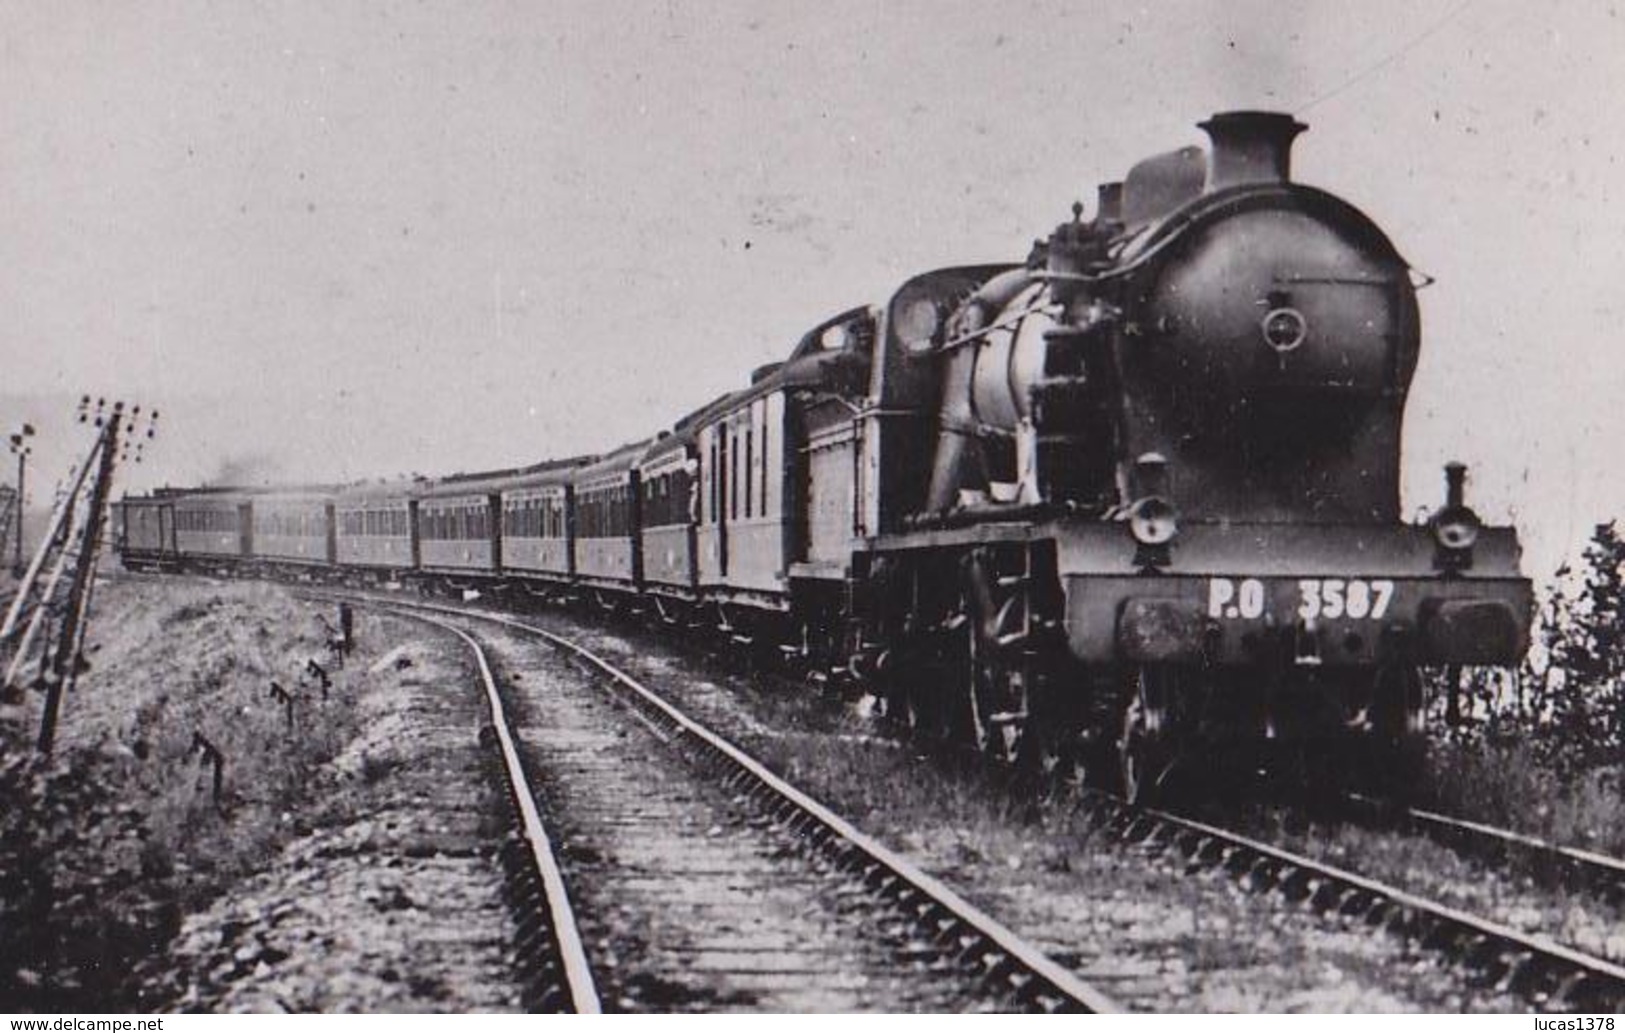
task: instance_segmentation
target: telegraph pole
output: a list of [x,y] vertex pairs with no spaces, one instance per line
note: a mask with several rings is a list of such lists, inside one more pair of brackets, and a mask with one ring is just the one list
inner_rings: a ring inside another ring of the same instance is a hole
[[[98,441],[92,452],[96,467],[82,524],[77,530],[77,547],[68,591],[59,608],[59,624],[46,636],[39,662],[40,682],[46,694],[37,748],[44,754],[52,751],[63,692],[72,688],[84,664],[82,646],[97,563],[100,542],[117,463],[132,454],[139,463],[145,441],[131,443],[129,431],[140,412],[140,405],[125,409],[125,403],[117,400],[109,410],[104,400],[98,400],[94,415]],[[70,520],[63,527],[61,564],[66,562],[75,536]],[[91,415],[88,395],[81,403],[80,422],[89,422]],[[145,438],[153,438],[156,429],[149,426]],[[41,598],[41,607],[52,605],[52,599]],[[26,647],[19,652],[17,663],[22,661]],[[155,422],[158,414],[154,411],[150,418]],[[66,504],[72,509],[72,498]]]
[[15,544],[13,564],[13,576],[20,578],[24,574],[23,543],[26,461],[32,450],[32,446],[27,440],[35,435],[35,428],[30,424],[25,422],[19,431],[10,435],[9,442],[12,453],[16,455],[18,461],[16,507],[13,528],[15,536]]
[[117,402],[101,428],[102,446],[86,519],[81,534],[79,553],[68,595],[66,610],[55,642],[42,663],[42,677],[45,683],[46,697],[38,745],[39,752],[50,753],[53,748],[56,725],[65,682],[77,676],[77,666],[81,659],[76,648],[79,638],[79,626],[85,615],[80,612],[89,588],[108,494],[117,457],[117,438],[123,415],[123,402]]

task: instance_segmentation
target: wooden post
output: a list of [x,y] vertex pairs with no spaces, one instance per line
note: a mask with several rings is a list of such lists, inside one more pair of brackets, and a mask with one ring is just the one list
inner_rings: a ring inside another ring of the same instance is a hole
[[65,613],[57,641],[44,674],[46,697],[38,744],[39,751],[48,754],[52,752],[57,721],[65,682],[77,675],[77,652],[74,647],[79,638],[79,626],[84,619],[104,515],[116,465],[118,437],[122,418],[122,402],[114,406],[101,430],[101,452]]

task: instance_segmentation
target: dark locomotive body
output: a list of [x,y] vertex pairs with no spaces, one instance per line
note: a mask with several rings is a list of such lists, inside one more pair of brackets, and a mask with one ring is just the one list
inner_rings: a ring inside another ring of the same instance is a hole
[[[1443,508],[1424,526],[1400,518],[1401,421],[1420,342],[1411,270],[1379,229],[1351,205],[1289,179],[1290,142],[1303,127],[1285,116],[1235,112],[1204,123],[1213,144],[1152,158],[1102,190],[1095,218],[1064,223],[1021,264],[953,268],[913,277],[883,305],[854,308],[809,331],[788,357],[654,439],[606,456],[417,485],[383,501],[412,539],[398,574],[426,583],[594,599],[676,623],[720,629],[735,642],[786,657],[819,678],[851,678],[875,690],[919,736],[962,740],[1017,765],[1111,758],[1131,795],[1148,795],[1173,771],[1205,770],[1217,745],[1254,759],[1296,755],[1403,776],[1420,746],[1421,666],[1515,663],[1525,649],[1531,602],[1513,529],[1484,527],[1464,502],[1463,471],[1449,470]],[[175,508],[170,552],[253,555],[253,541],[221,528],[193,542],[182,502],[252,523],[251,500],[215,495],[163,501]],[[149,500],[127,500],[127,560],[151,560]],[[326,562],[352,567],[341,533]]]

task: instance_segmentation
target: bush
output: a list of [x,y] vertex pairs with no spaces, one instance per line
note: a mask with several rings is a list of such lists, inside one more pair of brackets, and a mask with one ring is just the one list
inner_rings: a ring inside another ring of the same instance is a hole
[[[1537,614],[1530,657],[1516,670],[1476,669],[1430,672],[1433,728],[1443,728],[1433,749],[1433,783],[1445,808],[1557,839],[1625,852],[1625,805],[1620,796],[1625,777],[1625,545],[1614,522],[1598,525],[1583,554],[1581,570],[1560,569]],[[1457,722],[1449,722],[1449,680],[1459,678]]]
[[9,1009],[129,1010],[139,996],[132,975],[138,963],[168,941],[179,928],[179,914],[168,879],[150,870],[147,853],[148,831],[138,808],[117,799],[118,758],[99,751],[79,751],[70,762],[39,757],[21,737],[11,734],[4,746],[7,759],[0,772],[0,917],[0,1005]]

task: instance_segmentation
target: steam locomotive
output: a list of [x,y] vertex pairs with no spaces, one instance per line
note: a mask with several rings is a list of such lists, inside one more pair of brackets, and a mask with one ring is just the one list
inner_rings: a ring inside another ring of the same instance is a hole
[[1178,777],[1240,754],[1251,764],[1307,759],[1336,781],[1415,776],[1423,741],[1425,666],[1516,663],[1526,649],[1533,602],[1514,528],[1485,526],[1465,501],[1465,468],[1446,467],[1443,503],[1426,523],[1406,523],[1400,511],[1401,424],[1421,338],[1412,271],[1377,225],[1347,202],[1289,178],[1292,139],[1306,127],[1283,113],[1228,112],[1201,123],[1211,142],[1141,160],[1122,181],[1102,185],[1092,219],[1080,206],[1020,263],[952,267],[912,277],[882,303],[852,308],[807,331],[787,357],[654,437],[595,456],[409,483],[331,488],[163,490],[120,503],[120,547],[127,566],[322,572],[632,609],[668,624],[713,629],[736,643],[872,691],[917,738],[958,742],[1023,770],[1061,765],[1116,781],[1131,799],[1152,799]]

